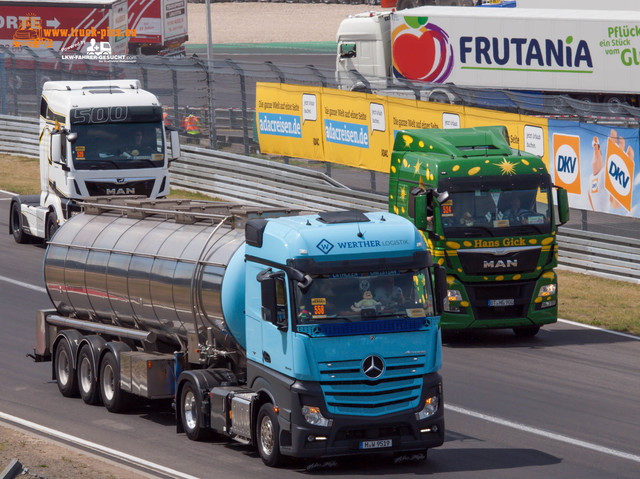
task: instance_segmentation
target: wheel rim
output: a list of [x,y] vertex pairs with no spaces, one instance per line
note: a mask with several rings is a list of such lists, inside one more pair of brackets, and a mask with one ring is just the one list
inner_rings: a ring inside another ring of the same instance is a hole
[[85,356],[82,359],[79,370],[80,387],[82,388],[83,392],[87,393],[91,390],[93,373],[92,375],[92,366],[89,358]]
[[192,391],[188,391],[185,395],[184,400],[184,422],[186,426],[189,430],[194,430],[197,424],[197,410],[196,399]]
[[263,416],[260,426],[260,445],[264,455],[267,456],[271,456],[273,452],[274,444],[274,437],[273,424],[269,416]]
[[111,401],[114,396],[114,374],[111,365],[106,365],[102,373],[102,382],[103,388],[102,386],[104,396],[107,401]]
[[64,386],[69,383],[70,373],[70,362],[66,352],[63,348],[58,355],[57,364],[57,378],[60,383]]

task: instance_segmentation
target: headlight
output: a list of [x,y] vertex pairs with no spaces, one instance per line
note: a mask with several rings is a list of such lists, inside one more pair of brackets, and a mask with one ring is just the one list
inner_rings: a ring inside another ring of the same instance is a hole
[[307,422],[312,425],[317,426],[330,427],[332,424],[332,419],[328,419],[324,417],[318,407],[308,406],[304,405],[301,410],[302,414]]
[[438,396],[433,396],[426,399],[423,409],[415,414],[417,420],[425,419],[432,416],[437,412],[439,404]]
[[550,296],[556,294],[557,288],[557,284],[553,283],[555,284],[550,284],[542,286],[539,291],[538,296],[545,297]]
[[462,301],[462,293],[458,290],[447,290],[447,296],[444,302],[444,310],[448,312],[459,312],[460,308],[458,305],[454,306],[451,305],[451,302],[457,302]]

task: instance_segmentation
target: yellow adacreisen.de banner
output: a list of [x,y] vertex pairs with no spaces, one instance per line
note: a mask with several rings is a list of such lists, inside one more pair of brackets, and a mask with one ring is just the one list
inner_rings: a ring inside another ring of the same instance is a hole
[[511,147],[540,156],[549,167],[548,136],[548,123],[546,119],[485,109],[404,99],[325,88],[281,84],[257,83],[257,94],[258,131],[261,152],[318,160],[387,173],[396,132],[403,129],[448,128],[466,128],[479,126],[502,125],[507,126]]
[[259,82],[256,86],[256,113],[257,129],[261,152],[315,160],[325,160],[322,137],[322,121],[320,113],[322,96],[320,87],[306,87],[295,85],[265,83]]

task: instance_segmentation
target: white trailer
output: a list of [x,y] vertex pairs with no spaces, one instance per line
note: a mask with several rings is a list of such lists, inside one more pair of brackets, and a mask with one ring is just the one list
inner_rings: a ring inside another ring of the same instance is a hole
[[627,103],[638,106],[637,80],[640,62],[640,12],[591,10],[502,8],[419,7],[395,12],[373,12],[349,17],[342,22],[337,33],[338,50],[336,63],[337,77],[343,87],[350,88],[363,78],[373,86],[397,86],[407,81],[454,85],[473,88],[489,88],[570,95],[595,102]]
[[142,89],[138,80],[103,80],[99,81],[64,81],[46,82],[43,87],[40,110],[39,146],[41,191],[39,195],[15,196],[12,200],[10,211],[10,232],[18,243],[26,242],[32,237],[49,240],[57,228],[68,219],[80,211],[80,202],[89,197],[103,196],[140,195],[152,198],[165,197],[169,192],[168,163],[179,156],[180,151],[177,131],[171,131],[169,142],[166,136],[162,118],[162,106],[156,96]]

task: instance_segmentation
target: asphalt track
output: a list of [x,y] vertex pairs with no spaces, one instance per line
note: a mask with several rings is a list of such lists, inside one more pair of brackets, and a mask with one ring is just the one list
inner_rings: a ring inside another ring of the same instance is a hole
[[564,322],[546,327],[533,339],[518,339],[509,331],[489,331],[450,339],[443,348],[443,374],[445,394],[446,437],[444,446],[431,451],[427,462],[410,457],[395,463],[386,457],[337,459],[311,463],[296,461],[279,471],[265,468],[253,450],[224,439],[201,443],[190,442],[183,434],[176,434],[171,410],[164,404],[143,404],[127,415],[109,414],[103,407],[86,405],[79,399],[62,398],[51,379],[50,363],[35,363],[24,355],[33,349],[35,310],[51,307],[44,289],[41,271],[44,250],[36,245],[17,245],[8,234],[8,196],[0,193],[0,290],[0,327],[0,412],[6,417],[19,418],[108,450],[124,453],[130,458],[158,466],[157,477],[172,477],[159,469],[177,471],[177,477],[280,478],[312,474],[354,478],[377,476],[408,477],[436,474],[444,478],[522,478],[577,477],[588,479],[608,477],[637,479],[640,468],[640,377],[638,373],[640,342],[636,337],[611,333]]

